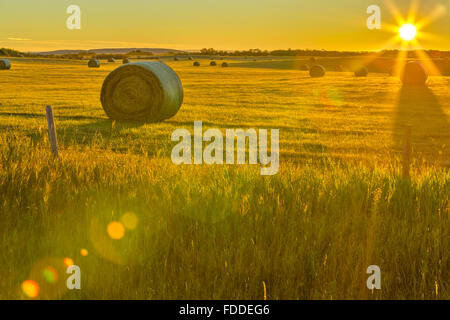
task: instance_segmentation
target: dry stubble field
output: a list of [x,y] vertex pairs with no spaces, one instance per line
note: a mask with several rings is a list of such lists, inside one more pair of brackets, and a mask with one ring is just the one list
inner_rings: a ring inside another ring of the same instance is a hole
[[[20,287],[25,279],[37,280],[41,288],[39,298],[136,299],[279,299],[405,299],[450,299],[449,223],[450,165],[450,77],[432,77],[427,88],[402,88],[399,80],[384,74],[374,74],[366,78],[356,78],[349,72],[329,72],[325,78],[312,79],[303,71],[259,67],[249,68],[248,63],[231,62],[230,68],[210,67],[205,59],[199,68],[192,67],[190,61],[167,62],[180,76],[185,92],[184,105],[175,117],[162,123],[112,123],[104,113],[98,98],[103,80],[118,64],[104,63],[100,69],[89,69],[83,61],[33,59],[12,59],[13,68],[0,74],[0,298],[25,298]],[[170,159],[172,131],[178,128],[192,129],[195,120],[202,120],[204,128],[269,128],[280,129],[280,172],[272,177],[259,176],[259,166],[174,166]],[[54,108],[61,157],[55,160],[49,152],[44,106],[49,104]],[[413,160],[411,179],[401,178],[401,154],[406,123],[412,126]],[[64,257],[69,257],[82,269],[82,291],[65,290]],[[112,221],[120,221],[128,211],[136,217],[137,225],[118,240],[109,238],[105,228]],[[366,267],[379,264],[382,271],[382,289],[373,291],[366,289]],[[51,281],[41,271],[53,268]],[[79,255],[82,248],[88,249],[88,256]]]

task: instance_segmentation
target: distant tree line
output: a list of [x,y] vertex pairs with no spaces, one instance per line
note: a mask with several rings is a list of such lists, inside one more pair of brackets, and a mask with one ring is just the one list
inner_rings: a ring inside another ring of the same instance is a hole
[[[339,51],[317,50],[294,50],[290,49],[284,50],[276,50],[270,51],[266,50],[254,49],[240,51],[238,50],[234,51],[216,50],[212,48],[205,48],[199,51],[201,55],[214,56],[303,56],[326,57],[345,57],[364,56],[373,54],[373,52],[365,51]],[[450,58],[450,51],[428,50],[426,52],[431,58]],[[398,56],[399,50],[385,50],[380,53],[380,57],[393,57]],[[411,57],[415,56],[415,52],[410,50],[409,55]]]
[[24,54],[16,50],[8,48],[0,48],[0,56],[15,57],[20,57],[24,55]]
[[[316,57],[348,57],[372,55],[375,52],[363,51],[359,51],[355,52],[349,51],[306,50],[294,50],[290,49],[284,50],[274,50],[272,51],[256,49],[229,51],[203,48],[198,52],[185,53],[187,52],[170,52],[161,56],[188,56],[192,54],[196,55],[215,56],[252,56],[256,57],[267,56],[286,56],[307,57],[311,56]],[[122,59],[126,57],[154,59],[158,58],[151,53],[139,50],[132,51],[125,54],[98,54],[94,52],[85,51],[74,54],[50,55],[44,55],[33,53],[23,53],[13,49],[7,48],[0,48],[0,56],[13,57],[42,57],[80,60],[89,58],[106,59],[113,58],[118,59]],[[432,59],[446,58],[450,58],[450,51],[428,50],[426,52]],[[400,50],[384,50],[379,53],[379,57],[391,58],[395,58],[398,54]],[[415,58],[417,54],[413,51],[408,51],[408,58]]]

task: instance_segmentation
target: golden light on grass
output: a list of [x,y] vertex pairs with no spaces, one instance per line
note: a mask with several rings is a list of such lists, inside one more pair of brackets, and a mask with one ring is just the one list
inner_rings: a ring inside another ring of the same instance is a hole
[[67,257],[67,258],[64,259],[64,263],[66,267],[70,267],[70,266],[74,265],[74,263],[72,259]]
[[109,236],[113,239],[117,240],[122,239],[125,233],[125,229],[122,223],[116,221],[112,221],[107,227],[107,232]]
[[126,213],[122,216],[121,221],[125,227],[126,229],[133,230],[137,227],[138,222],[138,218],[137,217],[134,213],[129,212],[127,213]]
[[25,295],[30,298],[34,298],[38,297],[40,289],[38,284],[36,281],[32,280],[27,280],[22,283],[22,289]]
[[82,249],[81,248],[80,253],[82,256],[87,256],[88,255],[88,251],[86,249]]
[[402,40],[407,42],[411,41],[415,39],[417,35],[417,27],[414,25],[410,23],[406,23],[408,24],[403,24],[399,29],[399,35]]

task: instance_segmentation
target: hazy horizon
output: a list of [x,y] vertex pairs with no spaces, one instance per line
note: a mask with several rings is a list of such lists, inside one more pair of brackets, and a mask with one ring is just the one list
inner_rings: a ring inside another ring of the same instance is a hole
[[[144,49],[167,50],[175,50],[181,52],[198,52],[207,47],[203,47],[198,49],[180,49],[161,47],[97,47],[99,48],[79,49],[75,49],[59,48],[50,50],[28,51],[20,51],[26,53],[44,53],[48,52],[69,51],[78,51],[83,52],[101,50],[109,50],[132,49]],[[385,50],[384,48],[379,50],[323,50],[326,52],[330,52],[334,51],[341,52],[350,52],[361,53],[359,52],[376,53]],[[276,48],[278,49],[268,50],[269,52],[274,51],[280,50],[282,51],[291,49],[293,51],[299,50],[304,51],[322,51],[322,49],[312,48]],[[261,49],[259,48],[248,48],[246,49],[226,49],[221,51],[235,52],[233,51],[247,51],[251,49]],[[413,48],[409,49],[394,48],[387,49],[386,50],[390,50],[409,51],[413,52],[417,51]],[[450,50],[444,50],[431,48],[429,49],[424,49],[427,51],[433,51],[450,52]],[[6,48],[11,49],[15,50],[15,48]]]

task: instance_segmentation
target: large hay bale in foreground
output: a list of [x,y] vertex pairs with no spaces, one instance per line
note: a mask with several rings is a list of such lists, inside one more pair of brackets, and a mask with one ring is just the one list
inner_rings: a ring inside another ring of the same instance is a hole
[[405,65],[404,71],[402,77],[402,81],[405,86],[423,86],[425,85],[428,78],[428,75],[426,71],[422,65],[418,62],[410,62]]
[[124,58],[122,62],[124,63],[122,64],[127,64],[131,62],[129,58]]
[[108,75],[104,81],[101,92],[101,103],[107,115],[114,120],[142,121],[157,122],[167,119],[175,115],[180,108],[183,101],[183,90],[181,82],[177,74],[167,65],[160,62],[142,61],[123,65],[117,68]]
[[217,66],[217,63],[215,61],[211,61],[210,64],[210,66]]
[[223,68],[229,67],[229,64],[227,62],[223,62],[222,65]]
[[367,77],[369,73],[368,68],[364,66],[365,67],[362,67],[356,70],[354,73],[356,77]]
[[0,59],[0,70],[9,70],[11,68],[11,64],[10,64],[9,60],[5,59]]
[[200,66],[200,62],[197,61],[193,63],[194,68],[195,67],[199,67]]
[[99,60],[95,59],[91,59],[90,61],[89,59],[88,66],[90,68],[98,68],[100,67],[100,63]]
[[325,76],[326,71],[324,67],[320,65],[316,65],[312,67],[311,66],[310,72],[310,76],[314,78],[317,78]]

